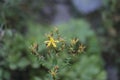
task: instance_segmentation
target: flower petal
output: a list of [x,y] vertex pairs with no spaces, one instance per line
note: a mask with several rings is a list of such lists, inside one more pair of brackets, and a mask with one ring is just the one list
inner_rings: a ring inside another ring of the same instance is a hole
[[52,43],[53,47],[56,47],[56,45],[53,41]]
[[44,43],[49,43],[51,41],[44,41]]
[[50,41],[47,45],[48,48],[51,44],[51,43]]
[[57,43],[60,41],[56,40],[54,41]]

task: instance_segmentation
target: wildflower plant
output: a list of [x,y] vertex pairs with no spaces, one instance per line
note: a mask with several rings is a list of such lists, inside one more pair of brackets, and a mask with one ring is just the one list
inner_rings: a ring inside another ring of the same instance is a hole
[[[59,31],[56,27],[54,30],[44,36],[46,36],[46,38],[44,42],[41,43],[43,44],[33,43],[30,48],[32,54],[36,56],[40,61],[42,66],[47,66],[49,75],[49,79],[53,80],[57,80],[59,78],[58,73],[59,75],[59,71],[60,71],[65,67],[69,66],[71,59],[76,57],[73,57],[82,53],[84,53],[86,47],[82,44],[78,38],[74,38],[70,40],[64,39],[59,32]],[[41,51],[41,45],[44,45],[45,46],[45,50],[43,51]],[[52,64],[48,65],[48,62]],[[77,57],[79,57],[78,55]]]

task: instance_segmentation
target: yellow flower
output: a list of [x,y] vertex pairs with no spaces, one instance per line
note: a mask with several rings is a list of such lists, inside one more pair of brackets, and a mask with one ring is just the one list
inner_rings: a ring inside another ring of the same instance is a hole
[[57,47],[56,44],[57,43],[60,41],[54,39],[52,36],[48,36],[48,39],[50,39],[44,42],[47,44],[47,47],[53,46],[54,48]]
[[80,44],[79,47],[78,52],[84,52],[84,51],[86,47],[84,45]]

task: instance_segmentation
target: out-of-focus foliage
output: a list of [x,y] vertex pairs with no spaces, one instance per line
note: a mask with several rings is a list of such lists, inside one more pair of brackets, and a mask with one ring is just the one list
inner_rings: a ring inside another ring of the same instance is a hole
[[[39,61],[36,57],[31,54],[30,53],[29,48],[32,42],[37,42],[41,44],[44,42],[45,33],[51,30],[50,28],[47,28],[40,25],[36,25],[35,23],[27,22],[28,19],[33,18],[40,17],[41,22],[43,19],[43,15],[46,16],[41,10],[42,10],[42,6],[44,6],[47,1],[48,0],[42,1],[44,0],[1,0],[0,3],[0,28],[1,30],[1,25],[3,25],[3,29],[0,33],[4,31],[4,34],[1,39],[1,33],[0,36],[0,80],[49,80],[48,69],[50,68],[51,64],[50,62],[46,63],[43,64],[45,65],[41,65],[41,61]],[[63,25],[59,25],[58,27],[63,36],[65,36],[65,39],[77,37],[85,44],[86,44],[86,51],[81,57],[77,58],[75,57],[72,62],[69,63],[69,67],[64,66],[66,67],[60,69],[60,72],[58,73],[60,80],[73,80],[71,79],[77,80],[81,79],[82,80],[94,80],[92,79],[99,80],[106,80],[106,74],[103,68],[103,62],[100,56],[100,47],[95,34],[90,28],[87,22],[83,20],[75,20]],[[68,55],[62,55],[62,57],[66,57]],[[70,61],[70,58],[68,58],[68,59],[64,61]],[[40,51],[44,51],[44,47],[42,45],[43,50]],[[61,61],[60,57],[59,59],[58,57],[58,61]],[[37,15],[40,13],[42,15]],[[54,11],[53,13],[50,13],[53,15]],[[51,6],[50,4],[48,7]]]
[[[106,2],[106,8],[103,10],[102,14],[104,26],[104,30],[105,30],[103,37],[102,36],[101,40],[104,46],[103,49],[103,55],[104,59],[106,62],[106,66],[111,66],[109,65],[115,66],[116,66],[116,67],[118,70],[118,75],[120,75],[120,57],[119,59],[120,53],[120,34],[119,36],[120,32],[120,26],[119,28],[120,24],[120,4],[119,6],[120,1],[118,0],[105,0]],[[120,79],[120,77],[118,76],[116,77]]]
[[[80,80],[78,79],[85,80],[94,80],[92,79],[101,80],[106,80],[106,74],[103,69],[102,64],[103,66],[103,63],[100,57],[100,47],[97,39],[95,34],[94,33],[90,28],[88,24],[89,23],[85,23],[87,22],[83,20],[75,20],[77,21],[73,21],[69,24],[65,24],[67,25],[62,26],[63,34],[66,35],[67,35],[66,38],[73,37],[76,35],[76,37],[80,37],[78,38],[87,45],[87,49],[85,54],[83,54],[80,58],[73,60],[73,61],[70,68],[67,68],[62,71],[61,72],[61,76],[65,78],[65,80],[73,79]],[[68,28],[70,29],[67,29]]]
[[[88,24],[89,23],[85,23],[87,22],[83,20],[74,20],[76,21],[71,21],[71,22],[67,24],[61,25],[58,26],[59,29],[62,34],[62,35],[66,36],[64,37],[67,41],[70,38],[77,37],[83,42],[87,45],[87,50],[85,54],[81,54],[83,55],[79,58],[77,58],[73,59],[73,62],[70,62],[69,67],[65,66],[67,67],[60,69],[59,76],[60,79],[68,80],[71,79],[80,79],[84,80],[88,79],[90,80],[95,79],[106,80],[106,74],[103,68],[103,63],[100,57],[100,47],[98,42],[97,41],[96,35],[94,33],[90,28]],[[49,61],[48,63],[44,63],[45,66],[44,67],[50,68],[51,65],[52,67],[52,65]],[[43,37],[39,37],[38,40],[38,41],[42,41]],[[40,36],[39,33],[41,31],[37,31],[37,32],[36,36]],[[61,60],[62,59],[58,58],[59,60],[58,59],[59,63]],[[62,55],[64,57],[68,55]],[[34,34],[33,37],[35,36]],[[68,60],[69,62],[69,57]],[[49,31],[51,31],[50,29]],[[42,36],[44,36],[43,34]],[[42,32],[41,33],[42,35]]]
[[[27,35],[25,37],[16,32],[13,34],[14,33],[10,30],[6,29],[6,32],[4,37],[3,40],[2,39],[4,45],[0,49],[1,54],[0,55],[1,59],[0,70],[2,78],[1,76],[0,78],[1,80],[5,79],[8,80],[13,79],[11,80],[16,80],[19,78],[23,80],[50,80],[46,77],[48,77],[48,69],[49,69],[51,64],[50,62],[46,63],[43,64],[45,65],[40,65],[41,63],[35,56],[31,55],[28,49],[28,48],[30,45],[30,43],[35,41],[40,43],[41,44],[42,44],[45,38],[44,34],[52,29],[48,28],[43,28],[38,25],[36,25],[29,23],[31,25],[28,25],[29,27]],[[89,27],[88,23],[82,20],[78,20],[76,21],[72,21],[69,23],[64,25],[60,25],[60,27],[58,27],[63,36],[65,36],[65,39],[67,39],[71,37],[76,37],[73,35],[77,35],[75,36],[80,38],[79,39],[87,45],[87,47],[86,51],[81,57],[77,58],[74,58],[71,63],[70,61],[69,67],[65,66],[65,68],[61,68],[59,74],[58,72],[60,80],[67,80],[72,79],[79,80],[77,79],[85,80],[89,79],[90,80],[96,79],[97,80],[106,80],[106,74],[103,68],[103,63],[99,55],[100,51],[99,42],[98,44],[96,36],[94,33]],[[58,61],[61,61],[60,57],[59,59],[58,57]],[[65,57],[64,52],[62,56]],[[69,58],[66,60],[69,61]],[[20,74],[22,73],[23,75]]]
[[45,1],[41,0],[33,0],[35,1],[31,0],[3,0],[1,1],[0,2],[0,24],[4,24],[6,27],[13,28],[22,32],[24,29],[22,28],[26,28],[26,20],[29,19],[40,20],[38,21],[44,22],[45,20],[44,21],[44,16],[48,16],[44,14],[43,7],[47,5],[45,4],[49,4]]
[[[106,0],[106,7],[103,11],[102,14],[104,26],[103,29],[104,27],[104,33],[102,34],[106,34],[101,38],[101,40],[104,46],[103,49],[104,53],[107,53],[103,55],[108,55],[105,57],[109,56],[108,60],[107,58],[105,59],[109,62],[108,63],[113,65],[114,64],[119,64],[119,60],[120,62],[118,55],[119,57],[119,51],[118,49],[120,45],[119,42],[120,44],[119,38],[120,36],[118,35],[119,33],[120,28],[119,27],[120,20],[119,15],[120,17],[119,13],[120,13],[119,11],[120,9],[119,9],[120,7],[118,3],[119,3],[119,0]],[[108,44],[110,45],[105,45],[107,44]],[[109,43],[108,41],[109,39]]]

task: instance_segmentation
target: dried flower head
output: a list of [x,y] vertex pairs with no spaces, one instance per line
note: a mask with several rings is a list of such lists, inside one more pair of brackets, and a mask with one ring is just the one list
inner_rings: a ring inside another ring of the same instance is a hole
[[52,67],[54,68],[49,71],[49,72],[53,78],[55,78],[57,74],[59,67],[60,66],[55,65],[57,66]]
[[79,40],[80,39],[75,38],[71,40],[71,45],[75,45]]
[[30,48],[32,53],[33,54],[37,54],[38,48],[38,44],[37,43],[33,43]]
[[80,44],[79,47],[78,52],[82,53],[82,51],[83,53],[86,47],[84,45]]

